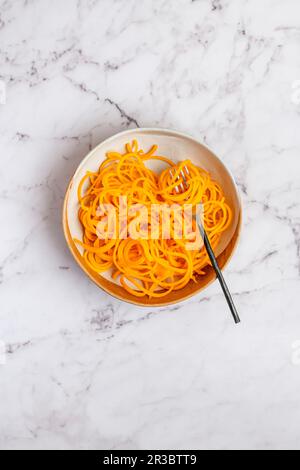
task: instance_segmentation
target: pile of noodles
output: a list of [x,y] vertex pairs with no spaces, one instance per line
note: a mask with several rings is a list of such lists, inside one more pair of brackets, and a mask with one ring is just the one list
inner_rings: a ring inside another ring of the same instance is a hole
[[[182,211],[172,212],[171,235],[168,239],[164,237],[160,225],[156,228],[156,237],[131,237],[127,225],[122,226],[122,214],[125,208],[120,206],[120,201],[126,197],[128,223],[134,222],[137,216],[135,211],[129,209],[141,206],[148,208],[150,215],[153,205],[183,206],[190,203],[194,208],[201,204],[203,209],[203,224],[214,250],[218,244],[222,233],[228,228],[232,221],[232,212],[226,202],[222,189],[210,176],[206,171],[195,166],[188,160],[176,165],[165,157],[155,155],[158,149],[155,145],[147,154],[140,149],[135,141],[126,145],[124,154],[109,152],[97,172],[88,172],[82,180],[78,188],[79,217],[83,230],[83,239],[74,241],[84,248],[83,256],[87,264],[97,273],[110,271],[113,279],[119,281],[126,291],[137,297],[163,297],[173,291],[181,289],[192,280],[196,282],[199,276],[206,274],[203,270],[210,262],[203,243],[194,243],[192,250],[190,240],[177,237],[175,227],[176,218],[183,216]],[[107,229],[107,236],[99,236],[99,225],[108,226],[108,215],[104,209],[108,205],[114,208],[119,223],[113,235]],[[166,169],[159,175],[148,168],[147,162],[153,159],[166,163]],[[154,220],[149,216],[143,228],[149,234]],[[187,184],[183,185],[182,170],[188,171]],[[193,218],[191,228],[197,233],[197,224]]]

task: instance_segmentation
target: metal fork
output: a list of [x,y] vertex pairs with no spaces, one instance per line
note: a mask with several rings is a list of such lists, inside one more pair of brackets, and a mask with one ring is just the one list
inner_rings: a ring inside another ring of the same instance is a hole
[[[234,320],[236,324],[240,323],[240,319],[232,298],[231,294],[226,283],[220,267],[217,260],[213,250],[207,234],[205,230],[200,217],[197,217],[196,220],[199,227],[200,232],[204,242],[205,247],[212,265],[220,284]],[[189,186],[187,177],[190,175],[188,168],[185,166],[181,172],[182,181],[175,188],[175,190],[178,194],[183,193],[187,190]],[[170,170],[170,174],[174,179],[174,174],[172,170]],[[180,182],[180,178],[178,175],[178,179]]]

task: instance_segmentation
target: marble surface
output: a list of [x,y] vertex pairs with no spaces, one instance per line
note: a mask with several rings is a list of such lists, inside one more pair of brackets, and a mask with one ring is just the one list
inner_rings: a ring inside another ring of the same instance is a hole
[[[0,176],[0,448],[5,449],[300,449],[300,319],[299,315],[300,259],[300,4],[298,0],[84,0],[0,0]],[[244,224],[241,245],[226,272],[243,324],[235,328],[217,283],[192,300],[174,307],[155,310],[135,308],[108,297],[87,280],[68,253],[61,229],[61,207],[68,180],[87,151],[115,132],[139,126],[172,128],[193,134],[216,152],[233,171],[243,196]]]

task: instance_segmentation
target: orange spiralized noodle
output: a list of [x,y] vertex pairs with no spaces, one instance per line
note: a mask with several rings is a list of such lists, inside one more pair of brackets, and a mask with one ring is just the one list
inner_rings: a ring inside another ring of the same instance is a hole
[[[112,280],[118,280],[125,290],[136,297],[148,296],[152,298],[163,297],[186,286],[192,279],[195,283],[205,273],[204,269],[210,262],[203,244],[197,248],[187,249],[187,240],[175,236],[175,222],[182,216],[182,212],[175,210],[171,217],[171,237],[165,238],[162,234],[162,228],[158,226],[156,237],[141,237],[136,239],[131,237],[127,225],[121,228],[122,215],[121,198],[126,197],[128,224],[135,220],[136,214],[131,215],[131,207],[146,207],[150,215],[153,205],[171,205],[181,208],[185,203],[195,207],[202,203],[203,211],[203,224],[214,250],[217,246],[222,234],[232,223],[232,211],[226,202],[222,189],[205,170],[197,167],[187,160],[176,165],[166,157],[157,155],[158,146],[154,146],[146,153],[140,149],[136,140],[125,145],[125,153],[111,152],[107,153],[106,158],[97,172],[88,172],[78,186],[79,217],[83,230],[83,240],[73,240],[84,249],[83,256],[89,267],[97,273],[111,272]],[[103,208],[107,205],[113,206],[117,215],[118,225],[113,236],[99,237],[98,227],[100,222],[108,225],[108,215]],[[166,164],[166,168],[159,176],[146,165],[151,160],[158,160]],[[182,193],[175,190],[183,181],[181,173],[184,167],[188,169],[188,185]],[[148,234],[154,221],[149,215],[144,228]],[[197,223],[192,218],[191,227],[197,232]]]

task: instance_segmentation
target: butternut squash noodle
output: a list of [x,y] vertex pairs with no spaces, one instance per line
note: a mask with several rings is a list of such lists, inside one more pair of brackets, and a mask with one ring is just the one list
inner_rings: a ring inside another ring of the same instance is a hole
[[[156,155],[158,148],[155,144],[147,154],[139,148],[137,140],[125,145],[125,153],[108,152],[104,161],[97,172],[88,172],[81,181],[78,188],[79,216],[83,231],[83,240],[73,240],[84,249],[83,256],[85,261],[93,271],[100,274],[109,271],[113,280],[118,280],[125,290],[136,297],[148,296],[152,298],[163,297],[186,286],[191,280],[197,282],[200,276],[205,275],[204,268],[211,264],[203,244],[197,249],[187,249],[187,240],[175,237],[175,225],[176,217],[182,217],[182,212],[173,213],[171,227],[171,238],[165,239],[162,235],[162,228],[158,226],[158,237],[132,239],[127,232],[127,226],[122,237],[115,236],[107,239],[99,238],[97,228],[99,223],[107,221],[107,214],[98,210],[108,204],[114,207],[117,215],[121,215],[120,198],[126,196],[128,212],[130,215],[130,208],[139,205],[146,207],[151,215],[151,205],[180,205],[189,204],[195,207],[201,203],[203,207],[203,223],[213,248],[217,247],[222,234],[232,223],[232,211],[226,202],[222,189],[205,170],[197,167],[187,160],[176,165],[166,157]],[[166,164],[166,169],[161,174],[157,174],[146,165],[149,160],[158,160]],[[188,186],[181,194],[175,190],[183,182],[181,172],[184,167],[188,167]],[[147,231],[149,231],[153,222],[149,215]],[[136,214],[128,217],[128,223],[134,221]],[[197,232],[197,224],[193,219],[192,228]]]

